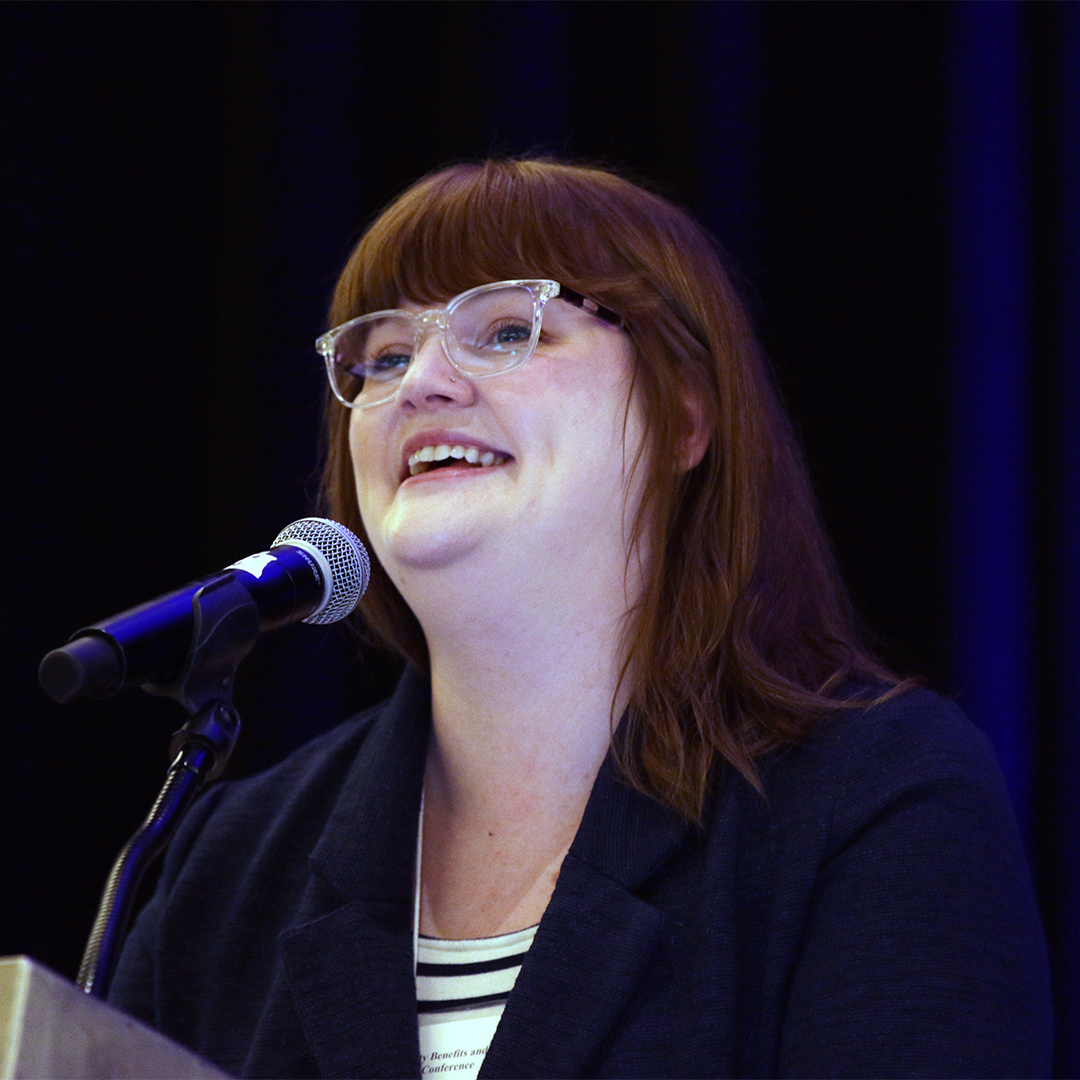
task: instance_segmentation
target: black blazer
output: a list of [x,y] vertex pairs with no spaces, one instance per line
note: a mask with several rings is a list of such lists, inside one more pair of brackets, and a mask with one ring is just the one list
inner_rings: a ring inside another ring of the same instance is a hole
[[[704,831],[624,786],[605,764],[480,1074],[488,1077],[1037,1076],[1050,1069],[1050,1012],[1045,946],[1008,800],[985,740],[952,706],[921,690],[880,708],[827,721],[812,740],[766,762],[764,799],[731,772],[721,777]],[[110,999],[234,1073],[254,1077],[416,1077],[421,1074],[412,968],[412,889],[418,809],[430,712],[428,683],[413,671],[388,703],[340,727],[259,777],[216,787],[200,800],[171,847],[157,892],[132,929]]]

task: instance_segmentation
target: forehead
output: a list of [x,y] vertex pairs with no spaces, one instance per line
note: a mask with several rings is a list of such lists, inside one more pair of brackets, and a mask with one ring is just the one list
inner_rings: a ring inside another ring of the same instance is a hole
[[516,284],[522,279],[500,279],[476,281],[455,292],[446,292],[419,299],[405,294],[399,294],[395,303],[396,308],[418,314],[429,311],[442,311],[475,290],[490,285],[505,284],[509,286]]
[[557,275],[547,272],[542,262],[510,266],[495,264],[463,254],[449,265],[427,265],[420,271],[406,258],[386,277],[381,280],[377,291],[380,297],[406,308],[429,308],[444,307],[465,294],[485,286],[558,279]]
[[453,296],[438,296],[431,299],[419,299],[401,294],[394,303],[395,308],[417,314],[441,312],[451,307],[472,311],[477,309],[471,301],[480,301],[477,308],[484,311],[494,305],[496,310],[511,309],[516,310],[538,299],[542,304],[558,291],[557,283],[548,278],[509,278],[474,283]]

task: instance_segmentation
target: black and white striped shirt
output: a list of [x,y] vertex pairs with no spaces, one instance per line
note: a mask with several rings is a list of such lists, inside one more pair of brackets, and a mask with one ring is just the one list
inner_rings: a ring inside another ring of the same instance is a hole
[[446,940],[420,937],[418,942],[417,987],[418,1010],[421,1015],[504,1004],[515,982],[525,954],[532,943],[537,927],[532,927],[497,937],[471,940]]
[[536,930],[536,926],[494,938],[471,940],[446,940],[417,937],[417,995],[422,1074],[423,1080],[473,1080],[485,1056]]

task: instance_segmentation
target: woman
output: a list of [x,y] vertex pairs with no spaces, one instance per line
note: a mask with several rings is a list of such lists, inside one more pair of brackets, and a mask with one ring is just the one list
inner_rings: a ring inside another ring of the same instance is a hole
[[217,788],[201,801],[174,844],[159,887],[126,946],[112,999],[236,1073],[249,1076],[413,1076],[481,1069],[486,1076],[1036,1075],[1050,1067],[1045,949],[1007,799],[984,741],[951,706],[887,672],[862,646],[815,513],[802,459],[743,311],[710,239],[679,209],[611,173],[546,161],[499,161],[436,172],[392,203],[359,242],[336,288],[329,332],[318,343],[332,377],[324,490],[329,511],[369,543],[375,568],[363,612],[368,630],[410,661],[395,697],[257,778]]

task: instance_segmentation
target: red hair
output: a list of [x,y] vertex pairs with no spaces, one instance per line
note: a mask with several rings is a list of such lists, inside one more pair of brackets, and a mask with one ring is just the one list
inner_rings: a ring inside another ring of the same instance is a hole
[[[626,623],[624,678],[631,692],[628,713],[617,734],[616,753],[627,781],[695,821],[702,817],[712,769],[723,759],[759,787],[755,762],[760,756],[800,740],[828,712],[892,696],[907,685],[878,663],[864,646],[820,522],[800,447],[772,383],[771,373],[715,242],[693,219],[668,201],[607,170],[547,160],[498,160],[446,168],[417,182],[383,211],[357,244],[338,282],[330,313],[330,325],[407,300],[437,302],[484,282],[515,278],[552,278],[622,314],[635,352],[635,386],[644,404],[647,427],[645,498],[634,531],[653,559],[641,599]],[[424,670],[428,662],[424,631],[384,571],[376,565],[361,614],[377,640]],[[327,512],[364,537],[348,445],[348,410],[329,398],[323,494]],[[686,443],[689,430],[703,431],[707,445],[699,463],[686,470]]]

